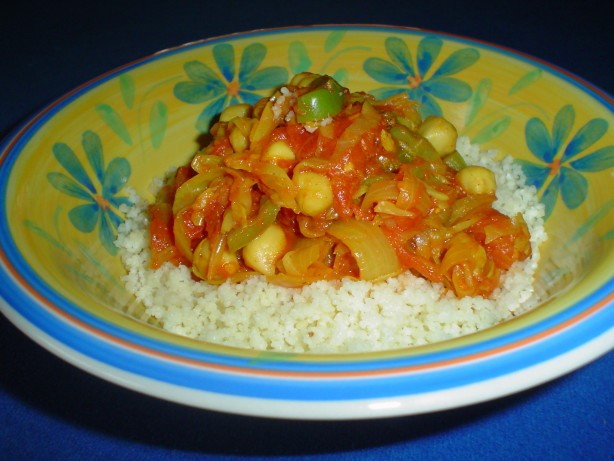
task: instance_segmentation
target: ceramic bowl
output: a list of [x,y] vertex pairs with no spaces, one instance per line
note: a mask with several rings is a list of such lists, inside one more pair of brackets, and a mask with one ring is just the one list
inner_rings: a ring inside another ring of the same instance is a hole
[[[562,375],[609,351],[614,343],[613,269],[614,265],[614,204],[613,181],[614,135],[611,96],[574,76],[543,61],[504,48],[457,36],[406,28],[379,26],[316,26],[250,32],[200,41],[162,51],[109,72],[69,92],[19,127],[1,146],[0,184],[2,214],[0,238],[2,312],[30,337],[64,359],[104,379],[147,394],[198,407],[243,414],[291,418],[369,418],[420,413],[466,405],[516,392]],[[182,338],[141,320],[143,309],[122,287],[123,268],[113,242],[123,216],[117,207],[125,201],[127,185],[145,196],[151,179],[192,156],[213,116],[232,102],[253,102],[301,71],[328,73],[353,90],[366,90],[380,96],[403,90],[422,103],[424,112],[444,114],[472,141],[517,158],[545,206],[548,241],[544,246],[536,284],[548,300],[534,310],[482,332],[426,346],[384,352],[348,355],[288,354],[243,350]]]

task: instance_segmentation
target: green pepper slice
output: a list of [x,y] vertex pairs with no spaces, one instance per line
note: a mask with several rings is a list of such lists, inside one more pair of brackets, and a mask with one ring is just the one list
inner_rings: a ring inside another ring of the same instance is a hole
[[258,214],[253,222],[243,227],[231,230],[228,234],[227,241],[228,248],[231,252],[235,252],[244,247],[250,242],[257,237],[272,224],[273,224],[281,207],[268,199],[263,198],[260,207]]
[[455,150],[454,152],[443,157],[443,161],[451,168],[458,171],[466,167],[466,163],[463,158],[459,152]]
[[411,130],[403,125],[395,125],[390,130],[390,134],[397,142],[399,149],[398,155],[400,162],[407,163],[417,156],[422,158],[431,162],[439,162],[440,158],[438,153],[428,140],[416,132]]
[[338,114],[343,110],[346,100],[346,90],[333,79],[327,76],[323,76],[313,81],[312,85],[313,89],[298,97],[297,102],[297,122],[304,123],[325,119],[328,117],[332,117]]

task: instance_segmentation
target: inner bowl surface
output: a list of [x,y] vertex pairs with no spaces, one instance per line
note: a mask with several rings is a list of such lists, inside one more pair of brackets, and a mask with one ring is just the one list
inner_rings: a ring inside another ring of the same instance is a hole
[[[282,411],[270,401],[344,402],[346,415],[372,415],[375,410],[354,403],[411,395],[411,399],[376,414],[413,413],[489,398],[474,391],[445,395],[449,389],[471,386],[521,372],[600,338],[600,344],[568,364],[568,370],[611,347],[614,195],[611,188],[614,141],[611,97],[549,64],[489,44],[429,31],[373,26],[320,26],[252,32],[212,39],[173,48],[116,69],[70,92],[23,125],[3,146],[0,182],[2,189],[2,268],[9,280],[2,290],[4,313],[39,342],[91,372],[136,389],[186,403],[244,413],[335,417],[316,404],[312,413],[300,405]],[[543,247],[535,288],[547,299],[539,308],[482,332],[439,343],[409,349],[353,355],[299,355],[243,350],[200,342],[173,335],[147,323],[143,310],[124,289],[121,279],[124,271],[113,243],[122,214],[118,209],[129,186],[148,199],[151,179],[187,161],[202,144],[212,118],[231,102],[254,102],[302,70],[329,74],[353,91],[364,90],[380,95],[404,91],[423,104],[424,111],[442,114],[475,143],[523,161],[524,170],[546,207],[548,240]],[[565,366],[523,382],[513,381],[496,392],[502,395],[563,373]],[[427,403],[421,396],[435,392],[445,396],[440,403]],[[184,94],[176,88],[188,81],[193,91]]]

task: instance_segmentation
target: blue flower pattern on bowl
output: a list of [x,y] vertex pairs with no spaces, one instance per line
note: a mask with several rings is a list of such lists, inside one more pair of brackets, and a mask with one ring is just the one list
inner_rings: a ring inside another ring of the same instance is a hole
[[[586,199],[588,183],[582,174],[606,169],[613,166],[614,146],[604,147],[584,156],[578,157],[608,131],[608,123],[602,119],[593,119],[580,128],[564,149],[563,144],[573,128],[575,116],[574,108],[566,105],[557,113],[550,133],[541,119],[533,118],[527,122],[525,132],[527,146],[540,163],[520,161],[529,182],[539,190],[546,185],[540,199],[546,204],[546,219],[552,212],[560,194],[568,209],[576,208]],[[368,76],[387,85],[371,91],[376,97],[383,98],[403,91],[421,104],[422,115],[444,115],[438,100],[456,103],[469,101],[473,90],[469,84],[453,76],[472,65],[481,57],[475,48],[462,48],[453,52],[429,75],[444,46],[444,41],[439,37],[427,35],[417,45],[415,66],[411,50],[401,38],[390,36],[385,41],[385,49],[390,61],[368,56],[363,62],[363,69]],[[206,104],[194,123],[198,131],[207,132],[214,117],[229,105],[237,103],[253,104],[261,98],[264,90],[270,90],[286,82],[290,76],[287,68],[276,66],[262,67],[267,53],[266,45],[254,42],[243,49],[238,67],[235,66],[235,46],[223,42],[212,47],[212,54],[219,71],[198,60],[187,61],[183,67],[189,80],[176,83],[173,88],[174,97],[189,104]],[[104,168],[102,143],[98,135],[92,131],[83,132],[82,147],[101,187],[96,188],[72,149],[62,142],[55,143],[52,153],[70,176],[56,172],[48,173],[48,179],[55,188],[87,203],[74,207],[68,215],[71,222],[80,232],[89,233],[98,227],[100,241],[110,254],[116,254],[117,250],[113,243],[117,228],[122,219],[117,212],[121,203],[128,203],[128,199],[117,195],[129,179],[131,167],[125,158],[115,158]],[[293,71],[312,66],[306,51],[293,42],[289,44],[290,67]],[[343,34],[331,33],[325,49],[330,52],[342,42]],[[158,124],[158,137],[164,137],[164,124]],[[131,80],[125,73],[119,77],[120,81]]]
[[588,182],[583,174],[605,170],[614,166],[614,146],[605,146],[585,155],[581,155],[604,136],[608,129],[608,122],[600,118],[591,119],[579,128],[566,145],[565,143],[573,128],[575,120],[575,111],[572,105],[566,105],[559,110],[554,119],[550,133],[543,120],[536,117],[527,121],[525,128],[526,145],[539,162],[537,163],[524,160],[517,160],[521,165],[529,183],[533,185],[539,190],[545,187],[540,198],[546,208],[546,217],[550,216],[560,195],[567,209],[575,209],[583,203],[588,193]]
[[471,48],[460,49],[450,54],[432,74],[428,76],[443,47],[443,40],[438,37],[426,36],[419,43],[417,50],[416,65],[414,65],[412,54],[408,46],[403,40],[393,37],[386,38],[385,48],[390,61],[375,57],[369,58],[364,62],[364,71],[373,79],[388,86],[377,89],[371,92],[378,98],[383,98],[406,91],[410,98],[422,104],[421,111],[423,116],[434,115],[442,115],[442,110],[436,98],[451,102],[463,102],[471,98],[472,90],[470,85],[463,81],[451,76],[474,64],[480,57],[478,50]]
[[97,226],[100,241],[105,249],[111,254],[117,254],[117,249],[114,244],[117,228],[123,220],[117,212],[121,204],[129,204],[128,198],[118,195],[129,179],[131,172],[131,165],[126,159],[119,157],[113,158],[105,169],[102,143],[100,138],[94,131],[85,131],[82,136],[82,146],[88,162],[94,173],[99,186],[97,187],[72,149],[66,144],[61,142],[54,144],[52,150],[55,157],[69,175],[59,172],[51,172],[47,174],[47,178],[51,185],[61,192],[85,202],[72,208],[68,213],[68,218],[75,228],[84,233],[91,233]]
[[[537,107],[539,100],[531,101],[540,112],[526,123],[524,136],[521,131],[526,119],[520,122],[502,112],[513,109],[512,103],[494,109],[485,103],[491,100],[490,89],[495,75],[485,71],[482,80],[473,89],[455,75],[480,60],[478,49],[462,48],[445,56],[448,41],[429,35],[418,34],[422,38],[417,46],[417,57],[415,61],[405,42],[396,36],[388,36],[385,40],[387,59],[369,57],[370,49],[351,48],[356,54],[347,66],[361,66],[366,75],[357,75],[360,79],[370,78],[382,86],[373,92],[378,98],[404,91],[424,105],[423,115],[467,109],[468,114],[465,125],[481,110],[487,113],[480,121],[493,123],[487,125],[490,140],[504,131],[514,129],[520,144],[523,140],[534,158],[521,164],[530,182],[538,188],[550,214],[555,210],[575,209],[590,197],[588,174],[606,171],[614,165],[614,147],[602,141],[610,134],[609,117],[581,120],[580,107],[564,106],[555,114]],[[264,61],[267,49],[262,43],[248,46],[218,43],[205,46],[206,53],[212,53],[215,60],[211,68],[196,59],[184,60],[185,76],[175,70],[168,80],[158,83],[166,89],[154,94],[137,77],[136,67],[116,75],[123,100],[110,98],[92,106],[104,124],[103,129],[110,128],[125,145],[140,148],[145,155],[153,151],[143,149],[147,141],[157,150],[166,134],[166,104],[170,100],[196,105],[192,122],[201,133],[207,131],[214,116],[226,106],[238,102],[252,103],[276,86],[287,81],[288,71],[282,67],[265,67],[273,61]],[[50,216],[32,215],[33,220],[27,220],[26,229],[63,252],[62,265],[94,296],[109,295],[109,280],[117,286],[122,286],[107,270],[108,258],[91,249],[92,234],[97,231],[99,241],[109,254],[118,254],[113,244],[116,228],[122,220],[118,207],[128,201],[121,193],[131,177],[131,166],[126,158],[115,157],[106,165],[103,155],[103,141],[93,129],[101,124],[92,124],[79,130],[82,149],[71,149],[73,141],[55,140],[51,150],[57,163],[47,174],[48,183],[71,199],[67,219],[83,236],[83,241],[62,239],[58,221],[65,218],[66,205],[57,207]],[[328,59],[323,63],[308,53],[313,50],[301,36],[287,44],[290,72],[325,68],[328,73],[341,77],[348,74],[338,58],[340,52],[348,50],[342,33],[336,31],[323,43]],[[151,136],[134,136],[134,126],[129,124],[129,110],[145,107],[132,104],[148,95],[161,98],[151,106],[149,125]],[[610,226],[607,220],[614,206],[611,200],[585,222],[584,226],[594,226],[597,220]],[[525,74],[508,93],[518,93],[541,77],[538,69]],[[263,354],[255,359],[250,357],[250,367],[259,361],[283,360],[278,356]],[[600,235],[605,239],[614,237],[613,230],[600,227]],[[235,51],[243,49],[239,64],[235,70]],[[140,166],[135,160],[132,165],[136,170]],[[115,360],[117,354],[108,354]]]
[[199,104],[206,103],[205,107],[196,121],[196,127],[201,132],[208,132],[211,120],[227,106],[236,103],[244,103],[253,104],[263,96],[259,91],[275,88],[288,80],[288,72],[284,67],[272,66],[259,69],[265,58],[268,49],[260,43],[254,43],[246,47],[242,52],[239,69],[235,69],[235,48],[229,44],[221,44],[214,46],[212,50],[213,56],[219,70],[219,74],[208,65],[198,60],[191,61],[184,64],[184,70],[190,80],[177,83],[174,88],[174,94],[179,100],[192,104]]

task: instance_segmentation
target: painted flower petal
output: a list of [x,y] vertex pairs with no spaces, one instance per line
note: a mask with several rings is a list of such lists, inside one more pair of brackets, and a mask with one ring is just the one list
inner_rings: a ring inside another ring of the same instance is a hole
[[235,59],[234,54],[234,49],[232,45],[228,44],[219,44],[214,46],[212,51],[214,59],[217,65],[225,79],[230,83],[234,78],[235,72],[234,63]]
[[564,202],[569,209],[574,209],[581,205],[586,198],[588,190],[588,181],[579,173],[567,167],[562,167],[560,172],[561,194]]
[[556,115],[553,122],[552,135],[552,147],[554,152],[558,152],[565,140],[569,135],[573,126],[575,118],[575,111],[571,105],[563,106]]
[[[385,48],[388,55],[391,59],[393,64],[404,73],[406,79],[407,75],[415,78],[416,73],[413,67],[411,52],[404,41],[398,38],[390,37],[385,42]],[[389,83],[388,81],[383,83]]]
[[577,160],[570,162],[570,166],[577,170],[585,172],[596,172],[605,170],[614,167],[614,146],[606,146]]
[[424,100],[425,96],[425,92],[423,87],[421,86],[416,86],[418,87],[413,87],[408,90],[407,91],[410,100],[418,102],[422,102]]
[[98,216],[100,212],[100,208],[97,203],[92,203],[90,204],[80,205],[71,209],[68,214],[68,216],[72,224],[80,231],[86,233],[93,231],[98,220]]
[[199,104],[207,101],[213,98],[217,97],[225,91],[225,88],[215,85],[206,85],[201,83],[197,83],[192,81],[180,82],[176,84],[173,90],[176,98],[184,102],[192,104]]
[[344,86],[348,86],[349,78],[349,72],[346,68],[341,68],[333,72],[331,76],[338,82],[342,85]]
[[440,106],[434,97],[430,94],[422,91],[417,91],[418,94],[411,99],[416,100],[421,103],[419,110],[423,118],[425,118],[432,115],[436,116],[440,116],[443,114],[442,110]]
[[364,62],[363,69],[369,76],[380,83],[402,85],[407,84],[407,74],[403,73],[395,66],[389,62],[379,58],[369,58]]
[[556,204],[558,198],[560,186],[559,179],[559,175],[556,175],[547,187],[542,195],[541,200],[545,207],[545,220],[550,216]]
[[262,98],[262,96],[256,93],[251,92],[247,91],[239,91],[238,94],[238,98],[241,102],[253,105],[257,102]]
[[216,116],[227,106],[228,97],[229,96],[225,95],[213,101],[208,105],[204,109],[199,116],[196,122],[196,127],[199,131],[204,133],[208,133],[211,127],[211,120]]
[[335,30],[330,33],[326,39],[324,46],[324,50],[328,53],[332,51],[342,40],[346,34],[346,31],[340,30]]
[[455,74],[474,64],[480,57],[478,50],[471,48],[464,48],[454,52],[444,61],[436,72],[432,76],[432,78],[436,78]]
[[445,101],[458,102],[463,102],[467,100],[471,97],[472,91],[471,86],[465,82],[462,81],[455,78],[443,77],[444,78],[431,79],[423,83],[423,87],[434,96]]
[[484,78],[479,81],[474,90],[471,98],[467,112],[466,122],[466,126],[470,125],[485,104],[488,98],[492,88],[492,78]]
[[255,43],[246,47],[243,52],[241,57],[238,80],[241,85],[242,85],[246,78],[258,68],[262,63],[266,55],[267,50],[265,46],[259,43]]
[[512,122],[512,119],[510,115],[504,115],[494,119],[481,128],[476,135],[471,138],[471,142],[478,144],[484,144],[489,141],[500,135],[508,129]]
[[132,203],[128,197],[122,196],[111,196],[107,197],[107,199],[112,206],[118,209],[121,205],[131,205]]
[[118,81],[122,98],[126,106],[130,109],[133,107],[135,96],[135,90],[136,86],[133,77],[129,74],[123,74],[118,77]]
[[73,197],[89,201],[93,201],[92,194],[72,179],[62,173],[56,172],[51,172],[47,174],[47,178],[51,185],[61,192]]
[[542,120],[537,118],[532,118],[527,123],[525,127],[525,137],[528,149],[533,153],[535,157],[549,164],[553,161],[556,152],[552,148],[552,142],[550,136],[546,127]]
[[102,194],[106,199],[117,194],[124,186],[127,182],[131,174],[131,167],[129,162],[124,158],[117,157],[111,160],[105,173],[102,182],[103,187],[102,190]]
[[153,103],[149,112],[149,123],[148,123],[151,140],[151,144],[155,150],[159,148],[164,140],[168,123],[168,106],[163,102],[158,100]]
[[128,145],[132,145],[132,139],[129,130],[120,114],[110,105],[105,103],[95,104],[96,112],[100,117],[114,132],[118,136]]
[[297,74],[301,72],[307,71],[312,65],[312,61],[309,56],[307,48],[303,42],[299,41],[294,41],[289,44],[288,51],[288,59],[291,70],[293,74]]
[[543,73],[542,69],[534,69],[529,71],[519,78],[512,86],[509,90],[508,95],[514,95],[533,84],[538,80],[539,80]]
[[66,143],[55,143],[52,148],[52,153],[58,161],[77,182],[87,188],[92,194],[96,193],[96,190],[84,168],[81,163],[72,150]]
[[288,73],[286,69],[282,67],[268,67],[252,73],[246,76],[240,83],[241,88],[245,90],[262,90],[276,87],[288,81]]
[[607,131],[608,127],[608,123],[603,119],[597,118],[591,120],[581,127],[567,146],[563,154],[562,161],[566,161],[589,147],[599,140]]
[[519,159],[514,162],[520,165],[526,177],[527,184],[534,186],[539,190],[543,185],[547,179],[550,172],[550,168],[540,165],[524,160]]
[[110,224],[112,225],[113,229],[117,229],[119,225],[123,222],[123,219],[112,210],[108,209],[107,211],[106,209],[106,215],[108,216]]
[[424,76],[429,71],[433,63],[438,57],[443,44],[443,41],[438,37],[432,36],[428,36],[420,41],[417,51],[417,60],[418,74]]
[[204,84],[208,86],[217,84],[220,85],[222,84],[217,73],[212,68],[200,61],[195,60],[184,63],[184,70],[189,79],[194,82]]
[[103,246],[110,254],[115,255],[118,250],[114,243],[116,236],[110,224],[106,213],[101,213],[100,220],[99,233],[99,237],[101,242]]
[[90,165],[94,171],[97,178],[101,182],[104,175],[104,159],[101,139],[96,133],[90,130],[86,130],[82,136],[82,145],[87,158]]

